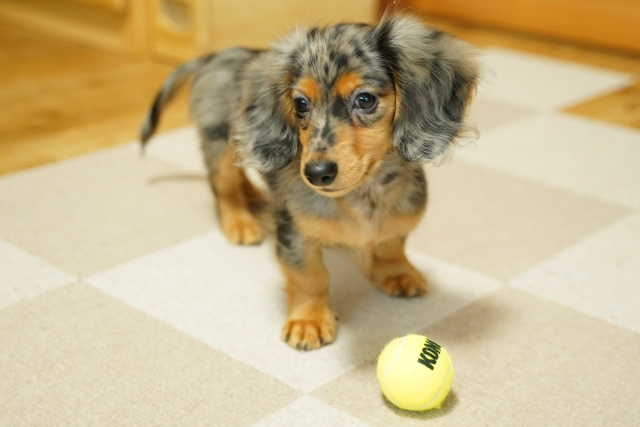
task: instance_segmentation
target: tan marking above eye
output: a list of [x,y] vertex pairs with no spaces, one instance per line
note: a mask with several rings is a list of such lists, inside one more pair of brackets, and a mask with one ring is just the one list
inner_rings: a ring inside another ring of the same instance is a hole
[[363,84],[363,81],[360,75],[350,72],[341,75],[337,80],[334,87],[335,93],[339,96],[343,98],[348,98],[354,90]]
[[320,98],[320,90],[318,84],[312,77],[307,77],[300,80],[297,85],[297,89],[305,95],[311,102],[316,101]]

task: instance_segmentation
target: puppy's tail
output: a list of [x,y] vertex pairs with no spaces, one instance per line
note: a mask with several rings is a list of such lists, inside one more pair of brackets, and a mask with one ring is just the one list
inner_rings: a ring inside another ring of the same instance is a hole
[[209,55],[204,57],[198,58],[187,62],[183,64],[170,74],[163,84],[156,97],[148,113],[141,126],[140,133],[141,147],[143,151],[147,142],[153,134],[159,122],[161,113],[163,108],[172,98],[177,91],[188,78],[194,74],[205,64],[212,59],[214,55]]

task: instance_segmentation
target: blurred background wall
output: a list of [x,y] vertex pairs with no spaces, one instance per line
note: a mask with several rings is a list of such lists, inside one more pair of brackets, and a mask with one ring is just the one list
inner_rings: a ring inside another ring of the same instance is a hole
[[376,22],[381,11],[390,5],[397,10],[410,10],[423,14],[532,33],[537,35],[636,52],[640,52],[640,0],[330,0],[312,1],[288,0],[0,0],[0,21],[111,52],[176,62],[192,57],[201,53],[235,45],[265,47],[269,41],[298,24],[311,25],[343,21]]
[[640,0],[405,0],[400,3],[405,7],[434,16],[441,16],[488,26],[504,28],[564,40],[640,53]]

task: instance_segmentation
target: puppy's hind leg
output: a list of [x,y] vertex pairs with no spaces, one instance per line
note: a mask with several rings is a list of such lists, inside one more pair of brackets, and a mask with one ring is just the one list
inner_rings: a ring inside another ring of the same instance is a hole
[[203,143],[203,148],[209,171],[209,180],[216,199],[216,207],[222,230],[231,243],[241,245],[255,245],[261,243],[263,239],[263,231],[258,221],[250,211],[251,196],[257,192],[252,186],[245,174],[243,169],[234,164],[234,155],[232,147],[225,141],[205,141]]

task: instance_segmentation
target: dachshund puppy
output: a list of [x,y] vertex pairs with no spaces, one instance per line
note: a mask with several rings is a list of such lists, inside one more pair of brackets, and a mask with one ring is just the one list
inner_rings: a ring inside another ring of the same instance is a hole
[[416,297],[427,292],[426,280],[405,257],[406,236],[416,227],[426,209],[427,189],[422,163],[440,159],[466,127],[463,119],[479,75],[472,47],[411,17],[399,15],[384,18],[378,25],[348,24],[290,32],[269,50],[234,48],[185,63],[170,76],[161,89],[142,128],[142,144],[152,136],[162,109],[176,88],[190,75],[195,75],[191,95],[191,109],[197,123],[222,230],[232,243],[249,245],[261,243],[265,231],[250,210],[250,200],[257,190],[244,172],[246,167],[258,168],[269,188],[271,217],[276,235],[276,255],[287,284],[288,314],[281,338],[294,348],[309,350],[334,342],[336,335],[336,317],[329,305],[329,275],[321,257],[323,246],[355,247],[368,259],[370,280],[389,296]]

